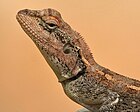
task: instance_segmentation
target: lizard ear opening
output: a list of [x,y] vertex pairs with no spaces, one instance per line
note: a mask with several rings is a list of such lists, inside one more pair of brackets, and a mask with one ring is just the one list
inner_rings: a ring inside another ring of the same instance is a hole
[[71,53],[72,49],[73,46],[69,43],[66,43],[63,48],[63,52],[66,54],[67,54]]

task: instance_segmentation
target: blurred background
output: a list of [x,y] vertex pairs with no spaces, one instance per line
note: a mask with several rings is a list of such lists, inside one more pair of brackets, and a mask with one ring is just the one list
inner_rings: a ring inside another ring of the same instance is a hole
[[140,0],[72,0],[19,0],[1,0],[0,3],[0,112],[74,112],[81,107],[66,97],[61,86],[58,82],[57,78],[44,59],[36,47],[28,36],[22,30],[17,22],[15,17],[17,12],[21,9],[27,8],[32,9],[37,9],[52,8],[56,9],[61,12],[63,19],[67,22],[76,30],[83,36],[90,47],[96,61],[100,64],[112,70],[124,75],[140,80],[140,6]]

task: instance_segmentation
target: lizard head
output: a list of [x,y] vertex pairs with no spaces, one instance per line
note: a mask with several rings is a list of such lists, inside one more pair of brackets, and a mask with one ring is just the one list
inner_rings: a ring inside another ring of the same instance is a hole
[[75,36],[78,34],[74,31],[72,29],[66,22],[64,22],[60,14],[60,13],[53,9],[33,10],[25,9],[20,11],[19,11],[16,17],[19,23],[23,29],[27,34],[33,41],[36,45],[40,51],[43,55],[46,60],[57,76],[60,82],[65,81],[63,80],[69,79],[85,72],[86,66],[86,65],[83,60],[81,55],[81,51],[80,46],[79,46],[75,43],[78,41],[74,40],[79,37]]

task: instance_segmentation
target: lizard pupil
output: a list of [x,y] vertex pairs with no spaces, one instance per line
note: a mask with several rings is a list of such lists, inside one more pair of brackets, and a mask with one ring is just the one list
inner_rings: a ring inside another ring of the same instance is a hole
[[58,26],[53,23],[46,23],[46,26],[50,29],[52,30],[56,28]]
[[47,24],[51,27],[55,27],[56,25],[52,23]]

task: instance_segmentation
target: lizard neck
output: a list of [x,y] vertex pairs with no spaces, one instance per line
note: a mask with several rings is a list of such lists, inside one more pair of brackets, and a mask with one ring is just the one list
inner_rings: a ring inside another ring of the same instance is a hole
[[69,79],[65,80],[61,82],[62,84],[63,85],[64,85],[69,82],[73,81],[77,79],[81,76],[83,76],[90,79],[93,78],[93,79],[97,81],[96,82],[101,84],[102,85],[106,86],[108,88],[113,91],[116,91],[118,93],[127,93],[125,92],[132,94],[140,94],[140,81],[130,78],[126,77],[122,75],[112,71],[100,65],[95,62],[94,61],[94,65],[90,66],[91,65],[87,65],[85,72],[80,73],[77,75]]
[[95,68],[96,68],[95,72],[96,71],[94,75],[92,76],[95,76],[95,74],[99,74],[97,75],[100,76],[100,82],[105,84],[108,88],[114,90],[112,91],[117,91],[119,93],[124,93],[128,92],[126,93],[136,94],[140,94],[140,81],[139,81],[135,79],[130,78],[125,76],[112,71],[98,64],[97,63]]

